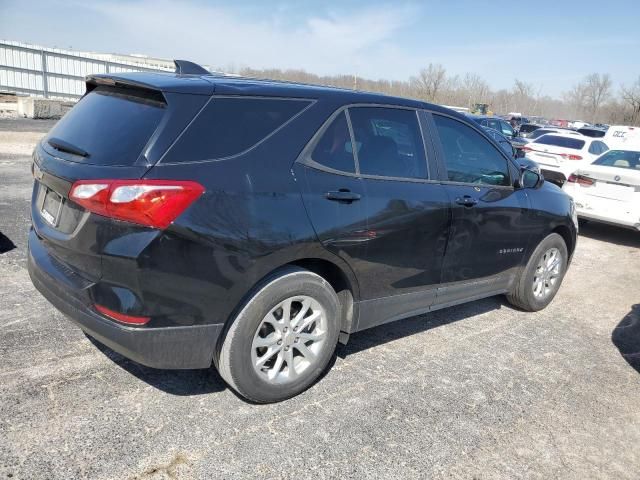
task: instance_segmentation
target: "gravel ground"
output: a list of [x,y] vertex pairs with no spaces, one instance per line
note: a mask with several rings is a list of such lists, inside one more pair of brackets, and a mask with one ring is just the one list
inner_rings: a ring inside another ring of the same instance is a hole
[[532,314],[511,309],[501,298],[488,299],[391,324],[354,335],[347,347],[340,347],[331,372],[306,393],[277,405],[255,406],[244,402],[227,389],[215,371],[158,371],[139,366],[89,340],[35,291],[26,272],[26,236],[29,223],[30,153],[34,144],[54,123],[48,121],[0,120],[0,233],[0,283],[0,478],[38,479],[43,478],[181,479],[198,478],[598,478],[637,479],[640,471],[640,292],[640,234],[605,226],[589,225],[583,229],[572,266],[555,301],[544,311]]

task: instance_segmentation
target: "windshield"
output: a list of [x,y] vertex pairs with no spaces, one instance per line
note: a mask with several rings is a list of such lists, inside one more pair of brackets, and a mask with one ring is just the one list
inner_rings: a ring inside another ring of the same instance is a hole
[[549,145],[572,149],[580,150],[585,146],[585,141],[579,139],[573,138],[564,137],[556,135],[549,134],[541,137],[537,139],[535,143],[545,145]]
[[595,165],[608,166],[636,170],[640,170],[640,151],[611,150],[592,163]]

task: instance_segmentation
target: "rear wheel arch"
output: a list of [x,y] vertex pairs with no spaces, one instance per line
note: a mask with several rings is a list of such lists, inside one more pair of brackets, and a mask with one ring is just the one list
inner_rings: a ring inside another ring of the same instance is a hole
[[354,306],[358,293],[355,289],[357,288],[355,277],[351,280],[348,276],[339,266],[325,259],[315,258],[309,258],[292,262],[291,265],[300,267],[315,273],[323,278],[329,283],[336,293],[340,302],[342,310],[341,327],[342,332],[351,333],[354,322]]
[[342,308],[341,331],[349,333],[356,317],[354,307],[359,297],[359,290],[355,275],[349,271],[347,265],[341,266],[325,258],[315,257],[293,259],[277,266],[267,272],[259,275],[259,279],[248,289],[226,319],[222,334],[221,334],[215,347],[214,358],[220,350],[222,342],[229,328],[240,311],[270,279],[293,267],[305,269],[322,277],[336,292]]

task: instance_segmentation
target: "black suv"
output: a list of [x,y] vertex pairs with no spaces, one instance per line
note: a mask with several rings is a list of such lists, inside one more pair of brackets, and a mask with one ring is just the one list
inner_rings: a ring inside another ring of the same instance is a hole
[[529,311],[543,309],[557,293],[576,244],[576,220],[571,199],[532,170],[520,168],[476,123],[451,110],[422,102],[368,93],[288,83],[198,74],[123,73],[88,77],[86,94],[37,146],[33,155],[32,228],[29,235],[29,273],[38,290],[93,338],[143,365],[169,369],[209,368],[214,363],[225,380],[239,393],[254,402],[272,402],[290,397],[309,387],[328,365],[338,341],[347,342],[349,334],[398,319],[489,296],[505,294],[512,304]]

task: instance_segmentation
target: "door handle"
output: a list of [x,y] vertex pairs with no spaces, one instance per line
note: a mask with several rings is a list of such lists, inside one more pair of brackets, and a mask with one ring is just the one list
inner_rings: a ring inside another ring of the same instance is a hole
[[346,203],[350,204],[354,201],[360,200],[361,196],[359,193],[352,192],[347,189],[341,189],[337,191],[331,191],[327,192],[325,196],[328,200],[337,201],[342,203]]
[[468,195],[463,195],[465,196],[456,198],[455,202],[459,205],[461,205],[467,207],[471,207],[475,206],[478,202],[478,200]]

